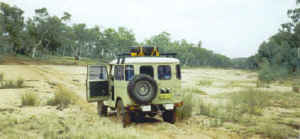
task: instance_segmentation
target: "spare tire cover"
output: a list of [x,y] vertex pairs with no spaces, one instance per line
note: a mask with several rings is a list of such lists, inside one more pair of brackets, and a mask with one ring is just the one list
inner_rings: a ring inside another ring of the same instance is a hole
[[138,104],[149,104],[157,95],[157,84],[155,80],[150,76],[145,74],[139,74],[141,75],[136,75],[129,83],[127,88],[128,94],[131,99]]

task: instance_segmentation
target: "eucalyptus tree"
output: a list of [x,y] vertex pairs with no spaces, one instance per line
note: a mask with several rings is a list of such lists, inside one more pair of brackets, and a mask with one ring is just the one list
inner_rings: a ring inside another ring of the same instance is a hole
[[1,22],[0,20],[1,25],[1,29],[2,35],[4,34],[7,36],[9,44],[11,48],[12,52],[16,52],[21,49],[22,45],[22,39],[21,35],[24,28],[24,23],[23,10],[22,10],[17,7],[13,6],[0,2],[0,16]]

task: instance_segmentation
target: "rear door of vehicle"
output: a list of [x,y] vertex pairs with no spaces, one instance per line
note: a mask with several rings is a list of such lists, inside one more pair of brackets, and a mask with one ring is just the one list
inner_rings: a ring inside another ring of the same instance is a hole
[[98,101],[107,100],[109,97],[109,81],[108,70],[108,66],[106,65],[88,65],[87,68],[87,74],[86,87],[86,91],[87,101],[90,102],[94,102]]

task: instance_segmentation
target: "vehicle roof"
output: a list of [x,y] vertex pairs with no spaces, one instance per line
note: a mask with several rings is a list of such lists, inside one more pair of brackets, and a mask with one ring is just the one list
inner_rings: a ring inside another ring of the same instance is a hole
[[[173,63],[178,64],[181,62],[178,59],[169,57],[126,57],[125,60],[124,64],[169,64]],[[117,64],[118,59],[116,59],[112,61],[111,60],[110,64]],[[119,60],[122,61],[122,59]]]

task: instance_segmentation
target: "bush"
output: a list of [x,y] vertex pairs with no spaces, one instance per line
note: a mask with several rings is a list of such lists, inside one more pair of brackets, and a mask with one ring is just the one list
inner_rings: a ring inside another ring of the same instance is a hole
[[285,139],[291,137],[297,137],[298,135],[298,134],[295,130],[290,127],[284,125],[276,124],[268,122],[264,124],[259,128],[257,132],[261,133],[263,136],[268,137],[274,139]]
[[74,104],[74,98],[72,94],[73,93],[69,91],[64,88],[59,86],[58,90],[55,94],[54,98],[52,98],[47,101],[47,105],[56,106],[63,108],[64,108],[71,104]]
[[6,81],[0,81],[0,89],[7,89],[22,88],[23,87],[24,81],[23,79],[20,79],[15,82],[11,81],[12,80]]
[[21,102],[22,106],[36,106],[40,104],[40,100],[39,96],[35,93],[28,92],[28,93],[23,94],[21,98]]
[[[269,82],[279,79],[283,79],[288,77],[289,73],[288,69],[284,67],[279,66],[275,65],[277,66],[270,66],[269,64],[265,64],[260,68],[262,69],[258,72],[258,76],[259,80],[269,83]],[[274,70],[275,69],[277,70]]]
[[18,88],[22,88],[24,83],[24,80],[20,78],[20,80],[19,78],[16,82],[16,87]]
[[0,73],[0,81],[1,83],[4,79],[4,74],[2,73]]
[[15,84],[14,85],[13,81],[4,81],[0,82],[0,89],[4,89],[17,88]]
[[297,93],[299,93],[300,91],[300,81],[295,81],[292,86],[292,90]]
[[179,119],[181,120],[189,118],[192,116],[193,108],[192,110],[193,105],[192,100],[192,94],[187,94],[189,95],[184,96],[183,101],[184,102],[183,106],[178,108],[177,111],[178,120]]

